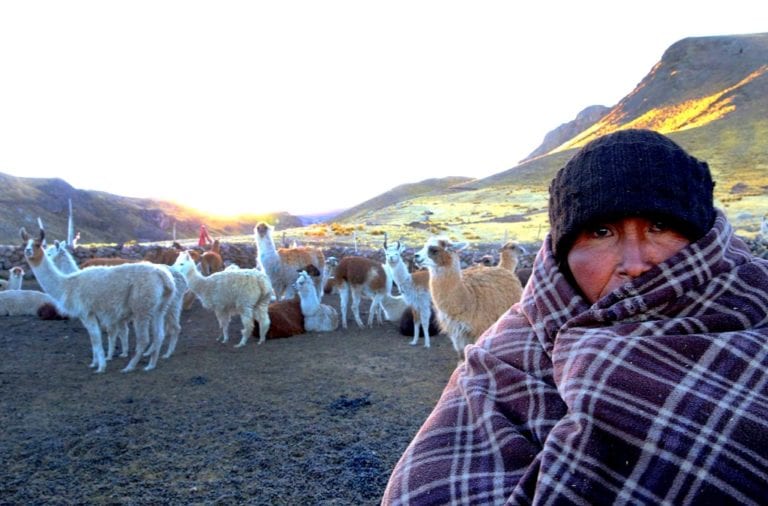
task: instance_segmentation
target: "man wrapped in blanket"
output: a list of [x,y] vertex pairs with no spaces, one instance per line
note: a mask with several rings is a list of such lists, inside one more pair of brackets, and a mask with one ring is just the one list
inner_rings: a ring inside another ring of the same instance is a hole
[[713,202],[713,184],[708,165],[694,158],[666,136],[647,130],[624,130],[587,143],[557,174],[550,185],[550,233],[539,251],[522,299],[466,351],[466,361],[454,372],[437,405],[394,468],[382,504],[768,504],[768,261],[753,257]]

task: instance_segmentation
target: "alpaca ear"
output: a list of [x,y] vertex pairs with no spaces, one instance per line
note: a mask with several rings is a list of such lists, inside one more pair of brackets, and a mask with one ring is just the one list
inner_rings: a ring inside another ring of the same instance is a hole
[[464,249],[468,246],[468,242],[454,242],[456,243],[451,243],[449,247],[446,249],[448,249],[452,251],[460,251]]

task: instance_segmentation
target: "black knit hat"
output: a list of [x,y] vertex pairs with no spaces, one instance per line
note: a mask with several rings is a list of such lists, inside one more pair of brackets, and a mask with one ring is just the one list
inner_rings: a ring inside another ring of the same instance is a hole
[[666,136],[650,130],[622,130],[598,138],[585,145],[556,175],[550,185],[549,215],[553,251],[558,260],[563,261],[577,235],[586,226],[633,216],[665,219],[672,227],[692,241],[699,239],[710,229],[714,222],[713,189],[714,185],[707,163],[696,159]]

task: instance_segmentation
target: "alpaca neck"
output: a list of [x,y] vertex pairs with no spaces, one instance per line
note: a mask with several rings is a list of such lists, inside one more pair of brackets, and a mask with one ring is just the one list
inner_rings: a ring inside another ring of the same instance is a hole
[[55,299],[61,301],[65,291],[67,277],[58,270],[47,256],[43,253],[42,258],[38,265],[29,264],[33,271],[38,282],[45,292]]
[[319,300],[316,292],[313,285],[306,285],[307,288],[302,288],[299,292],[301,309],[303,314],[310,315],[314,313],[317,309],[319,305]]
[[265,236],[259,238],[258,247],[259,255],[262,259],[262,261],[274,258],[278,256],[277,250],[273,240],[270,233]]
[[205,279],[194,264],[193,264],[183,272],[184,276],[187,282],[188,288],[198,296],[205,281]]
[[392,271],[394,280],[397,284],[401,292],[406,291],[410,291],[413,287],[413,282],[411,274],[408,271],[404,262],[402,260],[398,262],[392,267]]
[[448,306],[459,307],[463,305],[467,305],[471,299],[469,292],[464,284],[463,277],[459,268],[458,264],[445,267],[430,268],[430,290],[435,305],[440,309]]

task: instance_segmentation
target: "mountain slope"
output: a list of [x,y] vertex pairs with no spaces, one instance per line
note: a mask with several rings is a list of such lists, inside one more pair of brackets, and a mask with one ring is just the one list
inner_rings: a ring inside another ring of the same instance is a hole
[[286,214],[259,216],[243,216],[228,220],[224,220],[205,216],[193,210],[167,202],[145,199],[128,198],[103,192],[79,190],[60,179],[30,178],[17,177],[0,173],[0,215],[4,217],[0,222],[0,244],[15,244],[20,242],[19,228],[23,226],[30,230],[37,230],[37,217],[42,219],[50,238],[65,239],[67,234],[67,224],[70,199],[72,203],[75,228],[81,233],[82,241],[88,243],[168,240],[173,238],[174,226],[178,238],[196,238],[201,223],[205,223],[213,236],[223,236],[252,234],[254,224],[265,218],[274,224],[278,218],[283,226],[300,226],[301,222],[299,218]]
[[453,186],[474,180],[472,178],[464,177],[449,177],[442,178],[433,178],[424,180],[419,182],[400,185],[378,196],[368,200],[336,215],[333,219],[339,221],[354,219],[366,213],[371,213],[413,198],[440,194]]
[[[485,178],[472,180],[453,186],[451,196],[440,205],[433,199],[414,199],[376,211],[369,216],[370,222],[383,223],[396,207],[401,224],[420,219],[419,213],[425,208],[447,217],[442,229],[432,225],[432,231],[443,230],[454,235],[495,241],[510,234],[525,239],[541,239],[548,225],[545,216],[548,185],[554,175],[582,145],[601,135],[624,128],[650,128],[667,134],[696,156],[708,162],[716,182],[715,192],[716,204],[725,210],[740,233],[748,235],[756,233],[761,215],[768,213],[768,33],[745,35],[686,38],[670,46],[650,72],[627,96],[591,125],[574,120],[549,133],[543,145],[533,152],[534,156],[511,168]],[[459,212],[449,212],[451,208],[460,209],[465,217],[472,208],[472,220],[461,220]],[[406,209],[414,209],[408,217],[403,214]],[[503,226],[490,227],[493,222],[502,222]],[[571,129],[577,134],[563,135]],[[559,139],[559,145],[554,145],[552,139]]]
[[635,89],[593,125],[542,155],[505,171],[471,183],[473,189],[502,184],[532,184],[539,188],[545,187],[557,169],[572,155],[574,150],[601,135],[623,128],[650,128],[669,135],[698,157],[709,162],[711,169],[726,183],[717,190],[724,191],[747,170],[763,184],[759,173],[768,167],[768,34],[688,38],[672,45],[664,54],[661,60]]

